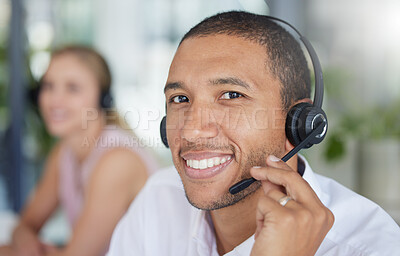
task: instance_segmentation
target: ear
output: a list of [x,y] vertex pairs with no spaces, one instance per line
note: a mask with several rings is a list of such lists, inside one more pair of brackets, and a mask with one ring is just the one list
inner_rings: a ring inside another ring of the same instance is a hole
[[292,104],[291,107],[292,107],[300,103],[304,103],[302,102],[313,104],[313,101],[309,98],[304,98],[302,99],[297,101]]
[[285,138],[285,151],[287,152],[291,151],[294,147],[287,138],[286,140]]
[[[287,161],[287,163],[293,170],[297,170],[297,154],[292,157],[292,158]],[[286,153],[284,154],[286,154],[291,151],[294,147],[289,141],[287,138],[285,141],[285,149]]]

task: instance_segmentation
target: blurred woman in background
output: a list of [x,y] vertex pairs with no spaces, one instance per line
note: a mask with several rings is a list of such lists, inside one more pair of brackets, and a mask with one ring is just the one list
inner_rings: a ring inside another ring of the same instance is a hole
[[[41,113],[50,134],[60,139],[50,153],[41,179],[31,198],[25,207],[18,224],[13,234],[11,246],[0,248],[0,255],[36,256],[47,255],[99,256],[106,253],[113,229],[128,207],[145,183],[148,176],[155,170],[154,161],[139,147],[133,132],[127,131],[127,126],[115,111],[110,111],[111,105],[110,95],[111,77],[109,69],[104,59],[95,51],[89,48],[78,46],[72,46],[54,52],[48,68],[41,81],[38,101]],[[42,242],[38,236],[39,231],[60,204],[63,208],[73,231],[69,242],[61,249]]]

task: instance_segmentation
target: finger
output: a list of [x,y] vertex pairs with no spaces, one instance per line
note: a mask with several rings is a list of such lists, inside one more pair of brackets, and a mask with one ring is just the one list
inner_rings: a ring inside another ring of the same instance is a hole
[[290,209],[294,210],[298,208],[299,208],[299,206],[295,201],[295,200],[291,198],[284,206],[279,202],[279,200],[287,196],[286,194],[281,192],[281,191],[274,189],[272,190],[270,190],[266,196],[267,196],[277,202],[280,207],[284,207],[288,209]]
[[307,197],[311,196],[313,192],[311,188],[305,180],[296,172],[292,170],[286,170],[277,168],[270,166],[265,166],[267,167],[251,168],[250,172],[252,176],[257,180],[264,182],[269,182],[276,185],[284,187],[288,195],[292,196],[294,198],[299,201],[302,201],[302,193],[305,193]]
[[292,169],[287,163],[283,161],[279,158],[273,155],[269,155],[267,158],[267,165],[270,166],[277,168],[279,168],[285,170],[292,170]]
[[259,199],[257,207],[256,216],[257,227],[256,232],[256,237],[257,237],[259,233],[264,226],[264,224],[270,223],[268,224],[272,225],[278,222],[278,220],[277,216],[283,216],[282,211],[285,211],[278,202],[270,197],[266,196],[263,196],[259,198]]
[[270,190],[269,193],[264,196],[263,195],[258,203],[256,220],[261,221],[264,217],[262,216],[264,216],[271,213],[272,212],[280,212],[276,215],[281,217],[283,211],[291,210],[295,210],[300,207],[293,199],[289,200],[283,207],[280,203],[279,200],[287,195],[278,190],[274,189],[275,190]]
[[258,180],[264,181],[268,181],[274,184],[282,186],[286,189],[287,194],[297,201],[303,203],[314,202],[317,198],[319,202],[319,200],[317,196],[308,183],[296,172],[292,170],[283,169],[267,165],[267,167],[257,168],[252,168],[251,173],[254,178]]
[[250,170],[253,177],[257,179],[258,180],[266,180],[267,178],[267,176],[262,172],[258,172],[257,169],[263,169],[261,168],[271,167],[280,169],[288,171],[293,171],[291,167],[287,165],[288,164],[284,162],[280,159],[272,155],[268,155],[266,163],[267,165],[266,167],[256,166],[252,167],[256,170],[253,175],[252,171]]

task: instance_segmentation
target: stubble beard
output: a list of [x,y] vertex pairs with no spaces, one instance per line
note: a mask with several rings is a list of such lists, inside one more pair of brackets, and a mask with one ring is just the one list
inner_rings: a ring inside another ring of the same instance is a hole
[[[216,200],[212,201],[205,205],[194,201],[187,193],[187,189],[185,187],[185,194],[187,199],[192,206],[201,210],[211,211],[216,210],[234,205],[240,202],[244,202],[245,199],[248,198],[258,190],[261,186],[261,182],[257,181],[251,185],[247,188],[233,195],[228,191],[220,198]],[[245,156],[247,160],[238,168],[242,173],[239,181],[246,179],[251,178],[250,169],[254,166],[265,166],[266,162],[266,157],[271,154],[280,156],[279,150],[273,150],[273,151],[269,148],[261,148],[257,150],[251,150],[249,154]]]

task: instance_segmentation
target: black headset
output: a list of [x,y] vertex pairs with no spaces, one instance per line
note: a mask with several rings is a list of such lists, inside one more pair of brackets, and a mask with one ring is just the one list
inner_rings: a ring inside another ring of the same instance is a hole
[[102,109],[105,110],[109,109],[113,107],[113,99],[112,95],[110,91],[110,87],[107,88],[109,89],[103,90],[101,91],[100,96],[100,100],[99,104]]
[[[281,22],[285,24],[295,31],[300,37],[310,56],[314,70],[315,80],[315,91],[313,104],[304,102],[294,105],[288,112],[285,125],[285,132],[288,139],[294,147],[291,151],[282,158],[282,161],[286,162],[302,148],[308,148],[315,144],[320,143],[326,135],[328,127],[327,117],[322,108],[324,89],[322,70],[319,60],[315,51],[310,42],[293,26],[287,22],[281,19],[269,16],[265,16],[272,20]],[[243,180],[232,186],[229,190],[231,194],[235,194],[243,190],[256,181],[253,177],[249,179]],[[163,144],[168,148],[166,125],[166,116],[164,116],[160,125],[160,133]]]

